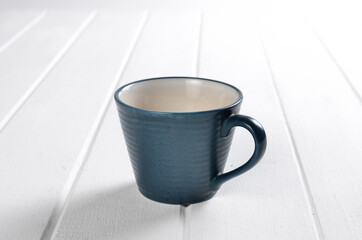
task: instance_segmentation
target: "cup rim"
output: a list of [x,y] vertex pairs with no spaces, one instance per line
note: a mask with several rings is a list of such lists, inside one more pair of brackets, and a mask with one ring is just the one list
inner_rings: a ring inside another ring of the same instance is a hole
[[[243,99],[243,95],[241,91],[236,87],[230,84],[216,80],[205,78],[196,77],[178,76],[169,76],[165,77],[160,77],[150,78],[134,81],[124,85],[120,87],[115,91],[114,96],[115,99],[117,103],[127,108],[147,113],[169,115],[188,115],[204,113],[209,113],[223,110],[231,108],[239,104]],[[147,81],[157,80],[161,80],[163,79],[194,79],[198,80],[215,82],[221,84],[225,85],[234,89],[239,95],[237,100],[233,103],[229,105],[223,107],[207,110],[200,111],[184,112],[171,112],[157,111],[144,109],[132,106],[121,101],[119,97],[119,93],[125,88],[128,86],[139,83]]]

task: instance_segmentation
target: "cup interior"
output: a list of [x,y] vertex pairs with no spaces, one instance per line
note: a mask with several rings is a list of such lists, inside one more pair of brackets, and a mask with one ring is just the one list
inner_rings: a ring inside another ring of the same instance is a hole
[[163,112],[195,112],[212,110],[226,107],[235,103],[241,99],[241,92],[232,86],[218,81],[195,78],[160,78],[158,79],[153,79],[136,82],[125,86],[118,93],[118,100],[127,105],[137,108],[147,110]]

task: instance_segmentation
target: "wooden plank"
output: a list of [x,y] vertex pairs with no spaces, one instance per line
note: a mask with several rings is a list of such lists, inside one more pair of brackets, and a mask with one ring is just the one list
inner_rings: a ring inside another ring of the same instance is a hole
[[362,48],[361,44],[362,40],[362,31],[360,31],[362,24],[362,20],[361,16],[357,17],[345,16],[342,18],[327,17],[321,18],[319,17],[309,18],[310,24],[314,30],[322,45],[330,56],[334,61],[336,65],[344,76],[343,76],[362,103],[362,80]]
[[[257,16],[246,12],[238,13],[232,12],[216,14],[212,12],[205,14],[204,27],[200,59],[200,76],[228,82],[240,88],[244,95],[241,114],[253,116],[262,123],[266,130],[268,139],[268,146],[265,156],[255,168],[223,185],[215,197],[209,201],[192,206],[190,220],[190,239],[317,239],[311,215],[296,164],[295,154],[291,145],[282,114],[258,36]],[[245,129],[237,128],[225,172],[235,168],[250,158],[254,147],[252,138]]]
[[114,12],[104,12],[99,15],[59,64],[48,76],[0,135],[0,183],[0,235],[5,239],[39,239],[46,227],[56,203],[61,196],[62,190],[68,176],[86,136],[89,131],[103,101],[108,89],[133,38],[142,15],[137,14]]
[[362,239],[362,221],[361,208],[362,196],[361,187],[362,177],[361,173],[362,165],[361,159],[362,153],[361,143],[362,139],[362,113],[360,103],[346,82],[341,73],[311,30],[306,24],[304,19],[294,19],[289,17],[287,22],[284,16],[272,19],[268,18],[263,20],[263,30],[266,47],[287,118],[297,149],[301,166],[305,173],[305,181],[309,185],[312,198],[321,227],[320,231],[322,239]]
[[[57,234],[56,239],[182,239],[182,220],[179,215],[179,207],[175,206],[156,203],[145,198],[138,192],[120,126],[115,105],[112,98],[111,106],[108,110],[84,171]],[[176,75],[192,75],[194,70],[192,64],[196,49],[195,38],[197,34],[199,17],[197,14],[151,13],[150,18],[123,77],[120,84],[148,77]]]
[[0,64],[3,68],[0,68],[0,131],[1,131],[41,83],[69,49],[92,20],[95,14],[88,11],[53,11],[48,13],[44,20],[32,29],[32,31],[12,45],[7,51],[0,55]]
[[47,11],[33,10],[23,10],[19,11],[13,10],[1,10],[0,13],[0,53],[7,49],[10,46],[25,34],[40,21],[46,16]]

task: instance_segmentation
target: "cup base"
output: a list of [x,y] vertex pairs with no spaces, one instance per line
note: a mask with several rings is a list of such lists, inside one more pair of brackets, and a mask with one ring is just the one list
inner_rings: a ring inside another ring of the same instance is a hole
[[211,192],[206,195],[200,196],[201,195],[195,196],[188,196],[174,197],[170,197],[161,195],[151,194],[140,189],[139,188],[140,193],[145,197],[153,201],[160,203],[175,205],[189,205],[198,203],[206,201],[212,198],[216,193],[216,190],[215,192]]

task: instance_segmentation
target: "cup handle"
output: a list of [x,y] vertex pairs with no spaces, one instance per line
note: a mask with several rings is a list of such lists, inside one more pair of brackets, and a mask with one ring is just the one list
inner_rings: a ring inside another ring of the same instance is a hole
[[266,149],[267,143],[266,135],[264,129],[260,123],[252,117],[241,115],[232,115],[224,121],[221,131],[221,136],[226,137],[229,133],[231,129],[237,126],[243,127],[249,131],[252,135],[254,139],[255,145],[254,153],[250,159],[246,163],[239,167],[231,171],[226,173],[220,174],[213,179],[212,183],[217,190],[220,186],[224,183],[232,178],[242,174],[254,167],[260,160],[263,156]]

